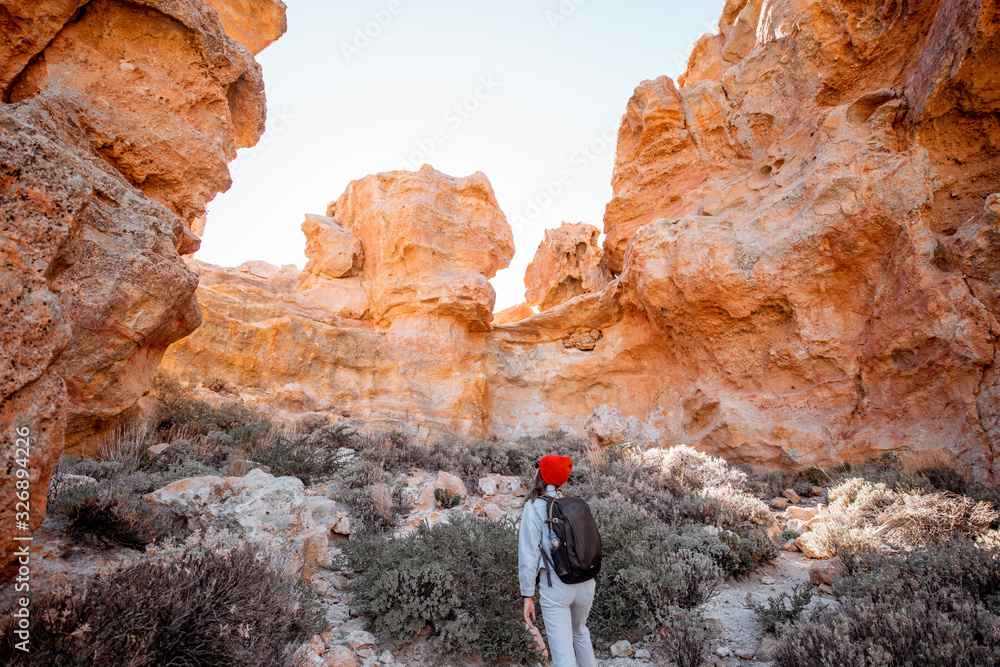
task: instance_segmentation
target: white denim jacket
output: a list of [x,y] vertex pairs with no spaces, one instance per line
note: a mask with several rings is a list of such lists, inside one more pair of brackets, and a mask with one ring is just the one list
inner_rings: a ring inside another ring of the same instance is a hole
[[[550,552],[550,545],[548,540],[541,540],[543,533],[547,534],[548,529],[544,521],[547,517],[547,501],[542,498],[526,501],[523,512],[519,532],[519,580],[522,597],[533,597],[535,590],[535,581],[539,571],[545,569],[545,564],[542,560],[540,544],[545,548],[547,556]],[[554,485],[548,485],[545,494],[554,498],[562,496]],[[541,582],[545,585],[545,576],[543,572]]]

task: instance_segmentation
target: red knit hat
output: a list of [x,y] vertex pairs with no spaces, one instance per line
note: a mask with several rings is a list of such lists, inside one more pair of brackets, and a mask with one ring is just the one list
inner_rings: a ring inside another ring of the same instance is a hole
[[546,483],[557,487],[565,484],[569,477],[571,472],[573,463],[570,457],[554,455],[547,455],[540,460],[539,465],[540,474],[542,478]]

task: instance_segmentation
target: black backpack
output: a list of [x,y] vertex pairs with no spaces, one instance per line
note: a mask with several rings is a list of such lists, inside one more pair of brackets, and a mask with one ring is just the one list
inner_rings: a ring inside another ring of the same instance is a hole
[[[588,505],[583,499],[575,497],[553,498],[549,496],[543,496],[547,503],[547,518],[545,522],[555,534],[559,544],[551,546],[551,561],[543,545],[539,545],[546,564],[548,583],[551,587],[551,577],[550,572],[554,570],[558,577],[566,584],[575,584],[585,582],[595,578],[600,572],[602,553],[600,536],[597,525]],[[548,530],[543,528],[542,541],[549,539]]]

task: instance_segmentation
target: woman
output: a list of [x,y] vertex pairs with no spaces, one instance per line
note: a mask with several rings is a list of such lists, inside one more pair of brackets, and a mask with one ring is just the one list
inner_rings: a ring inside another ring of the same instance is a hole
[[586,622],[593,603],[596,580],[576,584],[565,584],[552,572],[543,572],[546,568],[541,549],[545,548],[547,560],[550,549],[550,539],[542,539],[543,535],[548,536],[548,527],[544,523],[547,513],[547,502],[543,496],[559,497],[558,488],[565,484],[571,474],[572,462],[570,457],[551,455],[541,458],[522,516],[519,538],[519,577],[524,606],[524,619],[530,625],[535,618],[534,597],[536,579],[540,581],[540,604],[548,641],[549,650],[554,667],[595,667],[596,663],[594,652]]

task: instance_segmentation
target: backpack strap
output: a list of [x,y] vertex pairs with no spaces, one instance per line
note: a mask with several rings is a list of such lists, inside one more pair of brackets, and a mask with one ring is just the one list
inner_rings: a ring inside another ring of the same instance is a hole
[[547,503],[548,520],[543,520],[543,528],[541,535],[539,547],[543,560],[546,565],[547,586],[552,587],[551,572],[555,567],[550,557],[543,544],[547,536],[544,526],[547,524],[551,530],[552,512],[553,503],[555,499],[546,495],[544,497]]

